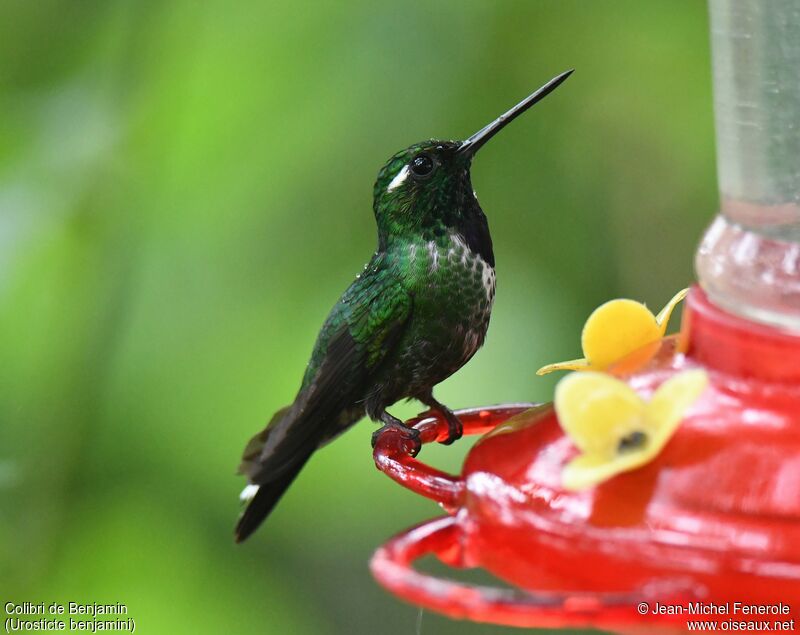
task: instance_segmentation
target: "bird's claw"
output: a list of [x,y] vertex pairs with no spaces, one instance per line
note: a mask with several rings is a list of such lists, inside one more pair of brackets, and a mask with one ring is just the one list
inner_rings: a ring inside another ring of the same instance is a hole
[[444,445],[450,445],[461,438],[463,435],[463,425],[459,419],[451,412],[450,415],[446,416],[448,427],[448,438],[440,442]]
[[416,457],[421,448],[420,430],[400,424],[387,423],[373,433],[371,442],[374,449],[381,434],[388,430],[396,430],[401,434],[404,440],[412,443],[412,447],[407,451],[412,457]]

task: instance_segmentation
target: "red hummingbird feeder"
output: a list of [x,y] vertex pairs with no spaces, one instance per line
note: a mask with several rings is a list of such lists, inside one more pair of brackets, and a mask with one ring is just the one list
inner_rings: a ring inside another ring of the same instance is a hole
[[[459,411],[465,434],[484,434],[468,454],[459,476],[444,473],[412,457],[410,441],[394,429],[381,434],[373,451],[377,467],[398,483],[440,504],[446,514],[393,537],[376,552],[370,566],[379,583],[404,600],[455,618],[522,627],[595,627],[621,632],[684,631],[691,621],[716,623],[715,630],[794,630],[800,607],[800,191],[800,22],[791,19],[789,1],[711,0],[711,7],[722,211],[705,236],[696,257],[700,282],[687,296],[680,335],[657,338],[601,367],[588,358],[559,366],[579,370],[564,378],[556,389],[555,405],[517,404]],[[454,568],[482,568],[511,586],[493,588],[434,577],[412,568],[415,561],[429,554]],[[632,458],[645,436],[630,433],[628,409],[641,400],[641,420],[661,418],[669,429],[642,459]],[[420,430],[422,443],[447,439],[447,423],[428,412],[408,423]],[[619,398],[578,391],[569,396],[566,384],[581,375],[619,392]],[[680,377],[695,382],[691,397],[672,409]],[[611,445],[580,437],[594,426],[611,431]],[[602,401],[584,426],[569,423]]]
[[[372,571],[382,584],[401,598],[451,616],[514,626],[618,628],[633,625],[684,625],[687,616],[653,615],[658,605],[742,603],[790,608],[800,605],[800,337],[757,326],[717,309],[698,287],[690,293],[682,335],[665,339],[645,366],[625,378],[639,393],[650,394],[670,377],[690,368],[706,368],[710,385],[693,405],[662,453],[645,467],[617,476],[588,491],[572,492],[562,487],[561,470],[577,453],[550,406],[515,405],[460,411],[466,434],[488,433],[471,449],[459,476],[447,475],[412,458],[407,440],[391,430],[381,436],[374,452],[377,467],[404,486],[439,503],[448,514],[394,537],[373,556]],[[488,589],[433,578],[410,568],[415,559],[431,554],[454,567],[482,567],[522,590]],[[447,438],[447,423],[432,416],[413,421],[424,443]],[[688,339],[688,351],[677,352]]]

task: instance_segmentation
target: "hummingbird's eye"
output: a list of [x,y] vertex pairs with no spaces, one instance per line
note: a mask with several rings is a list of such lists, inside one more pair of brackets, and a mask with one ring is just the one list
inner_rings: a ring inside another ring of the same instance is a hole
[[430,175],[434,168],[434,163],[431,157],[426,154],[419,154],[412,159],[410,163],[410,169],[413,174],[418,177],[426,177]]

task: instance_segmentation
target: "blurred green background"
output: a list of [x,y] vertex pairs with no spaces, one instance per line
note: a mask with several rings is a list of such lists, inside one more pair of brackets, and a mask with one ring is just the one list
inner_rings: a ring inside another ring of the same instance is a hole
[[[250,542],[238,547],[231,540],[242,480],[233,474],[245,441],[294,396],[318,328],[332,305],[375,248],[371,192],[376,171],[395,150],[427,137],[464,138],[561,70],[578,69],[564,86],[496,138],[476,159],[472,178],[490,222],[497,257],[498,295],[486,345],[470,364],[438,389],[437,396],[452,407],[549,398],[556,378],[536,378],[533,371],[544,363],[578,356],[580,326],[593,307],[614,296],[634,297],[658,308],[691,278],[694,247],[716,207],[707,15],[698,0],[484,0],[312,2],[145,0],[4,0],[0,11],[0,600],[125,602],[141,633],[408,634],[417,632],[418,610],[386,594],[370,577],[366,564],[373,550],[393,533],[440,513],[433,504],[404,491],[374,469],[369,444],[373,426],[367,421],[315,456],[269,521]],[[422,634],[513,633],[508,629],[454,622],[425,611]],[[448,447],[425,448],[425,460],[456,471],[472,439]],[[419,406],[403,403],[393,412],[410,417]]]

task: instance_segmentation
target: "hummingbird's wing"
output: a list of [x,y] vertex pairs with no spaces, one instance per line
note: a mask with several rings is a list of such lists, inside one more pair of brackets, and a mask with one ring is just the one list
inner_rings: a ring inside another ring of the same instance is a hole
[[247,475],[252,483],[259,484],[273,482],[302,462],[328,438],[341,431],[343,417],[360,404],[369,388],[370,371],[380,363],[402,332],[411,315],[413,302],[409,293],[398,281],[375,275],[369,279],[361,278],[348,290],[334,309],[319,340],[312,359],[323,353],[315,373],[307,378],[294,403],[276,417],[258,437],[264,442],[256,459],[250,443],[239,471]]

